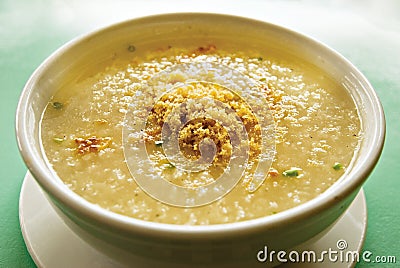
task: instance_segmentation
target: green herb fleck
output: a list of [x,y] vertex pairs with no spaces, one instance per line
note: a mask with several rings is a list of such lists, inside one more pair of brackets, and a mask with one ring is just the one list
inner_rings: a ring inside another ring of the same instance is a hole
[[163,141],[161,140],[159,141],[155,141],[155,145],[157,146],[161,146],[163,143]]
[[263,57],[258,57],[258,59],[257,57],[258,61],[263,61]]
[[59,144],[63,142],[64,140],[64,138],[55,137],[54,136],[53,141]]
[[59,110],[63,108],[63,104],[60,102],[52,102],[52,107],[55,109]]
[[136,47],[133,45],[129,45],[128,47],[128,51],[131,52],[135,52],[136,51]]
[[343,165],[341,163],[337,162],[333,165],[333,169],[338,171],[339,170],[343,169]]
[[167,164],[166,165],[167,170],[168,169],[172,169],[176,167],[172,164],[170,163],[169,163]]
[[265,79],[267,78],[264,77],[260,78],[261,83],[262,82],[265,82],[267,80]]
[[287,170],[282,173],[284,176],[289,177],[295,177],[299,176],[299,171],[302,169],[297,168],[294,168]]

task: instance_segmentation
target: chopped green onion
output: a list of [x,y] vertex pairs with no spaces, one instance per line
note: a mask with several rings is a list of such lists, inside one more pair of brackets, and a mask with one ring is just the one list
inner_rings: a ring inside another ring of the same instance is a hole
[[339,170],[343,169],[343,165],[341,163],[337,162],[333,165],[333,169],[335,170]]
[[258,57],[258,59],[257,57],[258,61],[263,61],[263,57]]
[[63,142],[65,140],[63,138],[55,137],[54,136],[53,141],[59,144]]
[[266,79],[267,78],[263,77],[261,78],[260,79],[261,83],[262,82],[266,81]]
[[129,45],[128,47],[128,51],[130,52],[134,52],[136,49],[137,48],[133,45]]
[[175,168],[175,166],[173,164],[169,163],[167,165],[166,163],[166,168],[169,169]]
[[58,110],[62,109],[63,108],[63,104],[60,102],[52,102],[53,109],[54,108]]
[[295,177],[299,176],[299,170],[302,170],[298,168],[293,168],[288,170],[287,170],[283,172],[283,175],[287,177]]

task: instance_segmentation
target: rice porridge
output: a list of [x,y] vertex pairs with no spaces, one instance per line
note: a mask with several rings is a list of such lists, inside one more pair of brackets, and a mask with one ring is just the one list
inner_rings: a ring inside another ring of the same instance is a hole
[[[236,222],[275,214],[311,200],[326,190],[341,177],[351,164],[360,140],[360,121],[354,101],[345,89],[319,70],[301,63],[281,60],[260,52],[243,53],[223,49],[216,45],[205,44],[199,47],[165,47],[140,56],[132,45],[128,47],[126,57],[109,63],[107,67],[94,75],[63,85],[51,99],[44,112],[41,124],[41,134],[43,149],[52,168],[70,189],[90,202],[117,213],[143,220],[164,223],[198,225]],[[215,182],[225,172],[236,149],[241,147],[244,141],[247,147],[247,162],[237,185],[223,197],[209,204],[195,207],[182,207],[165,204],[148,195],[138,184],[128,166],[124,152],[124,142],[143,141],[152,165],[152,172],[172,184],[193,189]],[[169,86],[165,88],[165,92],[148,111],[147,123],[137,136],[131,135],[125,141],[122,134],[127,113],[135,112],[131,103],[140,103],[144,97],[150,80],[160,74],[165,76]],[[266,156],[262,155],[262,125],[254,114],[259,110],[244,100],[242,94],[229,86],[240,85],[236,72],[255,85],[242,90],[257,93],[267,105],[261,109],[268,109],[271,116],[269,125],[273,138],[268,139],[274,152]],[[205,170],[190,172],[181,169],[178,164],[166,157],[162,136],[164,131],[165,136],[175,136],[182,154],[189,162],[199,160],[202,156],[202,141],[207,140],[211,142],[213,153]],[[218,77],[210,82],[207,74],[195,76],[204,64],[219,69],[234,70],[229,77]],[[209,109],[215,118],[200,115],[191,119],[189,107],[201,105],[207,108],[213,102],[225,105],[223,110]],[[265,171],[266,178],[256,189],[252,183],[255,168],[263,157],[271,160]],[[190,66],[192,75],[197,79],[186,79],[187,72],[170,74],[165,71],[175,66]],[[246,139],[240,137],[234,146],[229,130],[241,128],[236,121],[242,124]],[[163,127],[168,117],[173,122],[184,123],[177,133]],[[185,109],[176,119],[171,116],[173,109]],[[228,123],[221,123],[222,117]],[[228,110],[235,113],[224,114]]]

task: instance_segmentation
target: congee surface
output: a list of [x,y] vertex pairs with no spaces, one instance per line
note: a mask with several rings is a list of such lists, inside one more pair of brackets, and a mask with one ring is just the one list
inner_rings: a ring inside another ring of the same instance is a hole
[[[125,55],[110,62],[96,74],[63,84],[51,99],[44,112],[41,124],[41,134],[43,149],[51,166],[65,184],[73,191],[87,200],[108,210],[142,220],[166,223],[195,225],[214,224],[242,221],[275,214],[306,202],[324,192],[343,175],[350,166],[360,140],[360,120],[353,100],[345,88],[318,69],[300,61],[276,57],[265,52],[256,51],[243,53],[208,44],[194,47],[163,47],[140,54],[130,45]],[[140,97],[150,78],[173,65],[206,62],[236,70],[255,83],[255,87],[245,90],[256,90],[262,93],[273,117],[275,153],[265,181],[255,192],[249,186],[260,149],[261,132],[253,110],[236,92],[217,83],[206,83],[207,77],[199,77],[198,81],[184,84],[185,75],[170,77],[170,82],[176,86],[156,102],[149,114],[148,124],[139,138],[143,138],[156,173],[171,183],[185,187],[197,187],[214,182],[227,166],[233,150],[228,131],[216,119],[204,117],[189,121],[181,130],[178,137],[180,149],[189,162],[200,157],[200,141],[208,138],[216,144],[215,156],[208,170],[196,172],[184,172],[168,160],[163,153],[161,137],[161,128],[169,112],[184,100],[191,100],[195,104],[197,98],[208,97],[224,103],[234,110],[244,125],[248,136],[249,158],[242,178],[233,190],[219,200],[204,206],[189,208],[172,206],[158,201],[147,194],[139,187],[129,170],[125,160],[122,135],[125,116],[133,100]]]

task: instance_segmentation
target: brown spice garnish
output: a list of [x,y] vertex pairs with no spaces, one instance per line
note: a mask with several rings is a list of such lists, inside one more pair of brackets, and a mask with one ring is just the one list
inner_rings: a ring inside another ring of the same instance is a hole
[[95,136],[91,137],[86,139],[82,138],[77,138],[76,137],[75,142],[78,146],[77,150],[79,154],[83,154],[91,152],[98,152],[103,149],[109,146],[111,139],[110,137],[99,138]]
[[279,175],[279,173],[276,169],[272,168],[271,167],[268,173],[268,175],[272,176],[270,177],[275,177]]
[[214,164],[227,165],[229,160],[232,153],[232,146],[229,140],[229,134],[223,126],[216,121],[212,119],[208,118],[197,118],[190,121],[183,127],[179,133],[179,137],[178,139],[180,148],[181,148],[183,155],[189,159],[196,160],[201,156],[200,148],[200,144],[205,138],[209,138],[213,141],[217,148],[216,159],[214,159]]
[[[166,119],[174,108],[180,105],[188,99],[193,99],[210,96],[217,100],[230,106],[236,113],[242,121],[250,141],[249,145],[250,147],[249,155],[250,159],[254,159],[260,154],[261,134],[261,127],[258,123],[258,121],[248,104],[240,98],[240,96],[229,91],[218,85],[212,85],[194,82],[194,88],[190,88],[186,85],[177,88],[169,94],[164,96],[155,103],[147,120],[148,122],[145,131],[147,135],[144,137],[145,141],[151,140],[150,136],[154,140],[160,140],[162,129],[166,127],[165,131],[168,132],[168,126],[163,125]],[[187,130],[193,130],[193,132],[189,131],[186,134],[191,137],[195,138],[193,126],[197,126],[205,132],[209,129],[209,122],[204,125],[197,122],[191,122],[194,123],[199,123],[190,126]],[[183,142],[182,136],[180,142],[185,143],[190,147],[192,143],[188,139]],[[222,150],[226,157],[230,157],[230,150]],[[218,132],[210,132],[206,135],[210,138]],[[181,113],[181,122],[185,121],[185,114]]]
[[202,54],[211,53],[215,51],[216,50],[216,46],[211,44],[205,47],[201,46],[194,50],[192,53],[197,55]]

